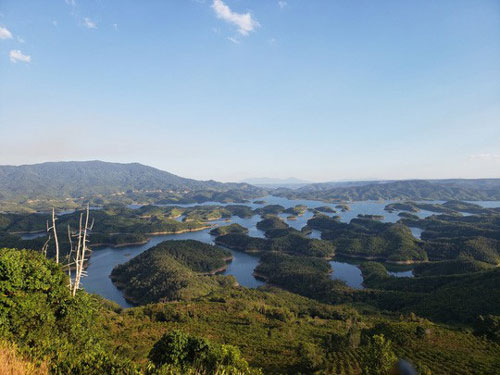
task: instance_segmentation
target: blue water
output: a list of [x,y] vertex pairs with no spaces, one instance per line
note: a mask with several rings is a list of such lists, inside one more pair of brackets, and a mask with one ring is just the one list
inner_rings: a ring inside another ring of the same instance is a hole
[[399,277],[414,277],[413,270],[407,270],[405,271],[388,271],[388,274],[392,276]]
[[[91,256],[87,270],[88,276],[82,280],[82,285],[87,292],[99,294],[107,299],[114,301],[123,307],[131,307],[132,305],[127,302],[123,296],[122,292],[112,283],[109,277],[113,268],[117,265],[124,263],[148,249],[166,240],[179,240],[192,239],[211,244],[213,244],[214,237],[209,234],[210,229],[201,231],[167,235],[155,236],[146,244],[137,246],[129,246],[117,248],[108,247],[96,249]],[[223,274],[234,276],[240,285],[251,288],[255,288],[265,283],[258,280],[253,277],[253,271],[258,264],[259,258],[239,251],[230,250],[234,257],[233,261],[229,264],[228,268]],[[233,222],[237,222],[245,226],[253,224],[255,226],[256,221],[256,216],[250,219],[243,219],[235,217]],[[216,225],[227,225],[228,223],[223,220],[210,222]],[[262,237],[263,233],[259,230],[255,228],[251,233]]]
[[415,227],[409,227],[414,237],[418,239],[421,239],[421,234],[422,236],[423,229]]
[[356,265],[344,262],[334,261],[330,261],[333,271],[330,278],[344,281],[347,285],[355,289],[362,289],[363,277],[360,269]]
[[[88,276],[81,281],[87,291],[99,294],[106,298],[114,301],[124,307],[130,307],[123,297],[122,293],[113,285],[109,277],[111,271],[116,265],[124,263],[130,259],[164,240],[170,240],[191,239],[213,244],[213,239],[208,230],[179,234],[152,237],[150,241],[145,245],[116,248],[107,247],[95,250],[89,262]],[[370,201],[349,203],[350,211],[342,212],[335,208],[336,204],[331,204],[318,201],[306,200],[290,200],[286,198],[271,196],[261,198],[267,202],[262,204],[249,203],[245,204],[254,209],[273,204],[279,204],[287,208],[301,204],[311,208],[322,206],[328,206],[335,209],[338,213],[328,213],[329,216],[339,215],[342,222],[348,222],[360,214],[383,215],[383,222],[395,222],[399,220],[398,212],[390,213],[384,210],[385,206],[394,201]],[[253,277],[253,272],[259,261],[258,257],[241,252],[231,250],[234,257],[224,274],[234,276],[241,286],[252,288],[265,284]],[[354,261],[338,260],[330,261],[333,268],[332,278],[345,281],[349,286],[359,289],[363,287],[361,272]],[[249,229],[249,235],[255,237],[264,237],[264,233],[255,227],[261,219],[259,215],[254,215],[253,217],[244,219],[234,216],[229,220],[220,220],[212,221],[211,224],[218,225],[227,225],[231,223],[237,223]],[[298,230],[302,229],[313,214],[307,210],[304,215],[298,217],[294,220],[287,220],[288,214],[280,215],[290,226]],[[388,271],[392,276],[401,277],[413,277],[412,270]],[[187,204],[167,205],[172,206],[187,207],[213,205],[228,205],[223,203],[213,202],[206,202],[201,204]],[[487,207],[500,207],[500,202],[472,202]],[[432,215],[432,212],[422,210],[414,214],[422,218]],[[415,238],[420,238],[422,230],[418,228],[410,228]],[[321,238],[321,231],[313,230],[309,238]],[[139,208],[141,205],[130,205],[131,208]],[[428,202],[426,203],[444,203],[441,201]],[[36,236],[42,234],[33,234],[30,236]],[[181,216],[178,220],[182,220]]]
[[42,232],[38,233],[27,233],[21,234],[21,239],[25,240],[29,240],[41,237],[45,237],[47,236],[47,232]]

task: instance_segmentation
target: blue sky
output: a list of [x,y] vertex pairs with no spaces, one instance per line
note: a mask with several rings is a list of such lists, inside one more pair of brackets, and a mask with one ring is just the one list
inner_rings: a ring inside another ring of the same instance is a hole
[[171,0],[167,1],[97,0],[0,0],[0,164],[21,164],[57,160],[102,160],[122,162],[142,162],[186,177],[232,181],[263,176],[283,178],[291,176],[316,181],[380,178],[500,177],[500,2],[496,0],[468,1],[336,0]]

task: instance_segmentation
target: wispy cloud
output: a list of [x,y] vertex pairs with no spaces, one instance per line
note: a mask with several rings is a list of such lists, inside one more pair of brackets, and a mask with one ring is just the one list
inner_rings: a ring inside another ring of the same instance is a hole
[[228,37],[227,39],[233,43],[236,44],[240,44],[240,40],[234,37]]
[[286,1],[280,0],[282,1],[278,1],[278,5],[281,9],[285,8],[288,4],[287,1]]
[[470,159],[472,160],[489,161],[500,162],[500,153],[477,153],[479,154],[474,154],[470,155]]
[[76,0],[65,0],[65,3],[72,6],[76,6]]
[[249,12],[245,13],[238,13],[234,12],[221,0],[213,0],[212,7],[215,12],[217,17],[238,27],[238,32],[243,35],[247,35],[260,25],[257,20],[255,20]]
[[115,31],[116,31],[120,30],[118,28],[118,24],[115,23],[112,25]]
[[83,22],[84,26],[90,29],[97,29],[97,25],[96,22],[92,21],[90,18],[86,17],[83,20]]
[[16,39],[18,42],[23,44],[24,42],[25,44],[25,40],[21,37],[17,36],[19,37],[16,37]]
[[7,28],[3,27],[0,26],[0,39],[10,39],[12,38],[12,34]]
[[53,26],[57,27],[58,26],[58,22],[55,20],[53,20],[52,23]]
[[10,61],[13,63],[15,63],[19,61],[21,62],[30,63],[31,61],[31,56],[23,54],[20,50],[11,50],[9,53]]

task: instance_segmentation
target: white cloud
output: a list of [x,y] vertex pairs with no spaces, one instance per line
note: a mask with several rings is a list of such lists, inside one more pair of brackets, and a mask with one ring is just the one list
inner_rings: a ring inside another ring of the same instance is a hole
[[30,63],[31,61],[31,56],[28,55],[24,55],[20,50],[11,50],[9,53],[10,61],[13,63],[15,63],[19,61],[22,62]]
[[97,25],[96,22],[93,21],[87,17],[85,17],[83,21],[85,27],[89,28],[90,29],[97,29]]
[[118,31],[118,24],[114,23],[113,26],[114,30],[117,31]]
[[17,38],[16,38],[19,43],[25,43],[25,40],[22,38],[18,36]]
[[213,0],[212,8],[213,8],[215,12],[217,17],[235,25],[238,27],[238,32],[243,35],[248,35],[248,33],[254,31],[254,29],[261,25],[254,19],[250,13],[238,13],[234,12],[221,0]]
[[52,21],[53,26],[57,27],[58,26],[58,22],[55,20]]
[[228,37],[227,39],[233,43],[236,44],[240,44],[240,42],[237,38],[233,37]]
[[288,4],[287,1],[286,1],[280,0],[282,1],[278,1],[278,4],[281,9],[285,8]]
[[479,154],[474,154],[470,155],[470,159],[475,160],[485,161],[489,161],[500,162],[500,153],[477,153]]
[[65,3],[72,6],[76,6],[76,0],[65,0]]
[[11,39],[12,37],[12,33],[6,28],[0,26],[0,39]]

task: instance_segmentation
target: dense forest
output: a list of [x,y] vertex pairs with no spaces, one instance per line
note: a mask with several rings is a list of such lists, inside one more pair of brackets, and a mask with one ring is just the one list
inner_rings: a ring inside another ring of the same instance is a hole
[[[174,374],[387,374],[398,358],[407,359],[422,374],[494,374],[500,369],[500,237],[500,212],[469,203],[455,201],[427,204],[408,201],[386,206],[386,210],[400,213],[398,223],[386,223],[377,215],[361,215],[344,223],[330,210],[311,210],[313,215],[302,230],[293,229],[279,216],[293,211],[299,216],[304,208],[296,206],[289,210],[277,204],[254,209],[243,205],[170,206],[164,207],[149,205],[134,209],[115,204],[90,211],[93,223],[89,245],[97,252],[103,239],[117,238],[117,243],[140,238],[146,241],[156,232],[209,229],[213,220],[261,215],[256,227],[263,231],[264,238],[251,237],[247,227],[237,224],[224,225],[210,229],[216,246],[192,240],[164,241],[113,269],[111,279],[135,307],[124,309],[112,302],[80,290],[73,296],[67,287],[68,276],[61,265],[52,262],[54,242],[49,240],[47,256],[39,252],[48,237],[22,240],[20,233],[46,231],[48,214],[0,213],[0,247],[14,247],[0,250],[0,348],[26,365],[51,374],[136,374],[151,375]],[[240,286],[234,277],[220,275],[233,256],[226,248],[252,253],[260,260],[253,274],[267,284],[253,290]],[[357,258],[362,273],[364,289],[354,289],[331,276],[337,271],[330,261],[339,255]],[[60,248],[67,248],[64,229],[77,227],[81,211],[58,216],[57,224],[61,231]],[[388,272],[391,263],[413,263],[413,277],[396,277]],[[422,228],[421,240],[412,236],[409,227]],[[320,231],[322,239],[311,239],[307,234],[312,230]],[[416,215],[421,209],[436,213],[421,219]]]
[[211,291],[229,285],[237,284],[234,278],[228,276],[206,277],[212,274],[223,271],[226,267],[226,263],[233,258],[229,251],[193,240],[184,241],[166,241],[149,249],[126,263],[115,267],[110,276],[113,281],[124,293],[125,298],[135,304],[144,304],[153,302],[168,301],[190,300],[202,295],[206,295]]

